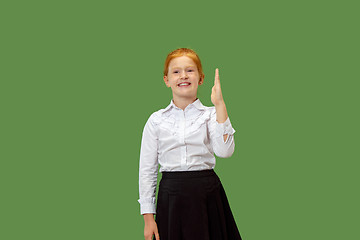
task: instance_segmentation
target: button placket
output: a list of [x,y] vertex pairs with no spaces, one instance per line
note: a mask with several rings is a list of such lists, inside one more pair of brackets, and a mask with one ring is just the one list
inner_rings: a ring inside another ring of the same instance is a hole
[[186,153],[185,136],[185,124],[186,126],[185,112],[183,111],[181,111],[180,116],[180,130],[179,128],[180,134],[180,138],[179,140],[182,145],[181,150],[181,167],[185,167],[186,165]]

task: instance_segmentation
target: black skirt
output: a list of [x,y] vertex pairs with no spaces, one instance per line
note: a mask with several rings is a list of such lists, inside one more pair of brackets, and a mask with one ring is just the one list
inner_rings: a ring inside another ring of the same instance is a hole
[[241,240],[241,238],[223,187],[219,178],[213,169],[209,170],[192,171],[174,172],[162,172],[162,179],[160,180],[155,219],[161,240]]

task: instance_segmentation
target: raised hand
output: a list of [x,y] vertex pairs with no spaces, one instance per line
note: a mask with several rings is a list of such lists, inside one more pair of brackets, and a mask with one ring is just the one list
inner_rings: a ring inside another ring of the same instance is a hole
[[215,107],[216,106],[217,106],[224,103],[224,102],[221,89],[219,75],[219,69],[217,68],[216,67],[215,74],[214,86],[212,87],[211,100]]
[[[219,70],[217,67],[215,71],[215,76],[214,85],[212,89],[211,100],[215,107],[216,111],[216,119],[218,123],[222,123],[226,121],[228,117],[228,113],[227,112],[225,103],[223,99],[220,83],[219,74]],[[224,134],[224,141],[225,141],[227,137],[227,133],[225,136]]]

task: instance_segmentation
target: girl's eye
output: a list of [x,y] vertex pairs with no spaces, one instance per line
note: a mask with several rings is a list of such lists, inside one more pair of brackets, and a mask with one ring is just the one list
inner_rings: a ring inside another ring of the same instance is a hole
[[178,71],[174,71],[174,73],[178,73]]
[[192,72],[194,70],[189,70],[187,71]]

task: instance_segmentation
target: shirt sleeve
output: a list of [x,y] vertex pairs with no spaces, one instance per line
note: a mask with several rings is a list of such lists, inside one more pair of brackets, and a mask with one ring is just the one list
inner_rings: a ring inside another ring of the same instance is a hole
[[[210,133],[210,141],[215,154],[219,157],[222,158],[226,158],[231,157],[234,151],[235,145],[234,137],[235,129],[233,128],[229,118],[229,116],[224,123],[218,123],[216,119],[216,112],[215,107],[211,114],[209,127]],[[228,134],[226,141],[224,141],[224,139],[223,135],[226,135],[224,134]]]
[[158,140],[155,127],[153,121],[154,115],[151,115],[146,123],[144,127],[142,136],[140,153],[139,172],[139,197],[138,201],[140,204],[140,214],[151,213],[156,214],[156,207],[155,202],[156,198],[155,194],[156,194],[157,179],[158,173]]

